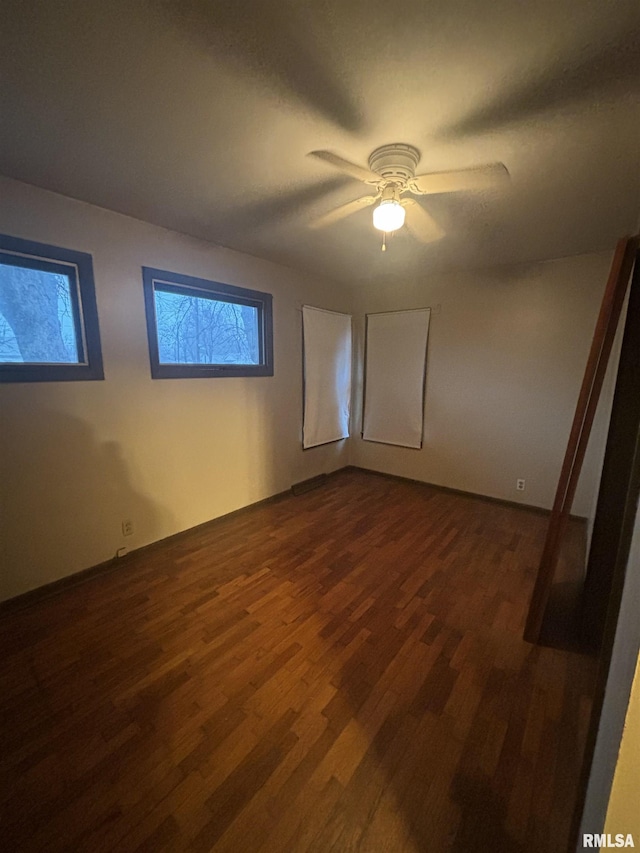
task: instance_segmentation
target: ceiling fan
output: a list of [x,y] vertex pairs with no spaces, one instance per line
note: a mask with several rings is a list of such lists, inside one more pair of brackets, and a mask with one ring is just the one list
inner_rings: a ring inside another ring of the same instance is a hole
[[373,226],[383,232],[383,251],[385,247],[384,236],[402,227],[406,223],[407,228],[420,242],[429,243],[444,237],[444,231],[431,215],[414,199],[404,195],[424,195],[465,191],[478,191],[496,186],[510,176],[503,163],[495,163],[460,170],[414,175],[421,153],[413,146],[401,142],[377,147],[368,158],[368,168],[353,163],[329,151],[321,150],[313,151],[309,154],[346,174],[371,186],[375,193],[344,204],[327,213],[316,218],[310,224],[313,229],[333,224],[363,208],[375,205],[373,212]]

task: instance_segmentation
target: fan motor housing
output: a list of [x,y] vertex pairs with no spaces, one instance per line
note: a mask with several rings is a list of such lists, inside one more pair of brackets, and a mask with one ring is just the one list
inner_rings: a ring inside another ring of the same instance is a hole
[[372,152],[368,162],[370,169],[380,175],[386,180],[404,184],[415,176],[415,170],[420,158],[420,152],[413,146],[402,143],[394,143],[379,147]]

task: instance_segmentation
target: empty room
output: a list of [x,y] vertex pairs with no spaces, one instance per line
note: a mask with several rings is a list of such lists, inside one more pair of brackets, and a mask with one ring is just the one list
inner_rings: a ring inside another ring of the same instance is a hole
[[637,517],[640,474],[640,8],[635,0],[558,0],[554,3],[307,0],[4,0],[0,36],[0,846],[7,853],[211,851],[218,853],[553,853],[640,845],[637,793],[640,788],[640,522]]

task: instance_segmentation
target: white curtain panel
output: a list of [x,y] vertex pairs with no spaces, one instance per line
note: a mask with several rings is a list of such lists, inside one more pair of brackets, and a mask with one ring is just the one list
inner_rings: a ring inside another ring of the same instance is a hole
[[371,314],[367,315],[366,338],[365,393],[363,427],[363,439],[383,443],[419,449],[422,445],[424,410],[424,396],[430,308],[414,310]]
[[352,336],[351,316],[303,305],[304,412],[303,429],[303,447],[308,448],[346,438],[349,434],[351,390]]

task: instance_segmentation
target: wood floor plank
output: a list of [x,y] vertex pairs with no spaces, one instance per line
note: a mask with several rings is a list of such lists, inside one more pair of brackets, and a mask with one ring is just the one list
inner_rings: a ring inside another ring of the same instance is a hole
[[0,848],[31,853],[164,850],[260,853],[481,853],[562,853],[566,843],[589,712],[595,665],[589,657],[524,644],[521,633],[545,531],[545,518],[532,512],[353,470],[329,478],[320,488],[221,520],[130,558],[122,567],[5,616],[0,623]]

